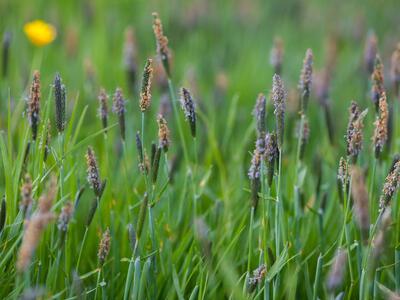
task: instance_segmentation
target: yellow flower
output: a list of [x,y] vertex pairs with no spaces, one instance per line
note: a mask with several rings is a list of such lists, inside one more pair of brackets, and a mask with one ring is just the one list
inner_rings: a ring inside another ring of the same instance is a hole
[[35,20],[24,25],[24,31],[25,33],[28,38],[34,45],[39,47],[44,46],[50,43],[55,39],[56,35],[56,30],[54,26],[45,22],[41,20]]

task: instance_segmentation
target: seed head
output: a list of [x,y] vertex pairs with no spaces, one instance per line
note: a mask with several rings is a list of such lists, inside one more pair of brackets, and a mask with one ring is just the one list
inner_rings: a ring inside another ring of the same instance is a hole
[[160,147],[165,151],[163,152],[167,152],[170,144],[170,133],[167,124],[167,122],[162,115],[158,115],[157,121],[159,129],[158,132],[159,139],[159,143]]
[[356,102],[352,101],[349,111],[349,121],[347,129],[346,139],[347,143],[347,154],[352,160],[354,162],[356,161],[358,156],[362,149],[363,139],[363,120],[366,114],[367,114],[367,110],[360,112],[359,106]]
[[274,69],[274,73],[280,75],[281,75],[283,58],[284,53],[284,49],[283,40],[279,37],[274,38],[274,43],[270,53],[270,63]]
[[100,197],[102,190],[102,184],[100,178],[99,171],[94,151],[91,147],[88,147],[86,155],[87,169],[87,179],[96,196]]
[[371,92],[371,98],[377,109],[378,109],[379,104],[379,100],[382,96],[382,93],[384,93],[385,89],[384,87],[383,66],[379,55],[377,53],[376,57],[373,72],[371,76],[372,85]]
[[99,245],[98,253],[99,265],[102,267],[110,251],[111,238],[109,229],[107,228],[105,232],[103,233],[102,238]]
[[286,92],[284,88],[284,84],[279,75],[275,74],[273,77],[272,92],[272,101],[275,108],[274,113],[276,117],[276,127],[278,146],[281,150],[284,136],[284,124],[285,110]]
[[256,120],[257,136],[260,137],[264,136],[266,127],[265,123],[266,109],[266,98],[264,94],[260,93],[257,98],[255,108],[254,106],[253,114]]
[[104,88],[101,88],[98,97],[99,104],[98,115],[102,122],[103,129],[107,128],[108,124],[108,101],[109,97],[106,92]]
[[384,185],[382,190],[382,194],[380,198],[380,208],[383,209],[388,206],[394,194],[397,190],[399,186],[400,178],[400,161],[397,161],[394,166],[393,170],[390,171],[385,180]]
[[151,102],[151,86],[152,78],[153,74],[152,59],[149,58],[146,63],[143,73],[142,81],[142,85],[140,95],[140,108],[142,112],[144,112],[149,109]]
[[57,226],[60,231],[65,232],[67,231],[68,225],[72,217],[73,213],[73,205],[71,201],[68,201],[63,207],[59,216],[58,220],[58,224]]
[[374,69],[374,63],[377,52],[377,42],[378,44],[377,38],[374,32],[370,31],[368,35],[365,46],[364,53],[364,63],[365,69],[368,75],[372,73]]
[[304,60],[303,61],[303,65],[298,86],[300,92],[301,98],[301,108],[303,112],[307,109],[308,99],[310,95],[312,80],[313,53],[311,49],[307,49]]
[[267,271],[266,265],[263,264],[253,271],[253,276],[250,276],[248,279],[246,284],[248,293],[252,293],[257,287],[258,285],[262,283],[266,275]]
[[185,88],[181,88],[181,99],[180,97],[181,106],[184,112],[186,120],[189,122],[191,130],[192,137],[196,137],[196,120],[195,105],[192,97],[189,91]]
[[64,84],[62,84],[62,80],[59,74],[57,73],[54,80],[54,97],[55,101],[56,117],[56,126],[59,133],[63,133],[65,126],[65,116],[66,94],[66,89]]
[[170,56],[170,51],[168,47],[168,38],[164,35],[163,30],[163,28],[161,20],[156,12],[152,12],[153,20],[153,30],[155,35],[157,48],[157,52],[163,64],[164,68],[165,71],[168,77],[170,77],[170,66],[169,62]]
[[31,86],[29,98],[28,103],[28,117],[32,132],[32,136],[33,140],[36,140],[37,136],[38,129],[40,117],[40,99],[41,95],[40,90],[40,73],[37,69],[33,74],[33,80]]
[[386,99],[386,94],[387,93],[383,92],[380,99],[379,100],[379,113],[374,123],[375,127],[373,138],[372,138],[375,149],[375,155],[377,158],[382,151],[382,150],[388,139],[388,126],[389,114],[388,107]]
[[114,94],[112,111],[117,115],[119,119],[120,131],[122,140],[125,140],[125,101],[123,97],[122,90],[121,88],[117,88]]

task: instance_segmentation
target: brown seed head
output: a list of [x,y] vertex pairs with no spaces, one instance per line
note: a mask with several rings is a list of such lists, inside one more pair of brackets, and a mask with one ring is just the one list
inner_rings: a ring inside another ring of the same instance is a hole
[[107,228],[103,235],[99,245],[98,253],[98,257],[100,266],[102,266],[104,263],[110,251],[111,239],[110,232],[108,228]]
[[91,147],[88,147],[86,155],[87,169],[87,179],[96,196],[100,196],[101,194],[102,186],[100,178],[99,171],[94,151]]
[[390,171],[385,180],[384,185],[382,190],[382,194],[380,200],[380,208],[382,209],[389,205],[390,201],[397,190],[399,186],[400,178],[400,161],[397,161],[394,166],[393,170]]
[[170,134],[169,129],[167,125],[167,122],[162,115],[158,115],[157,120],[158,125],[159,129],[158,131],[159,141],[159,145],[166,153],[168,150],[168,148],[170,144]]
[[387,141],[388,137],[388,126],[389,114],[388,107],[386,99],[386,94],[387,93],[383,92],[380,99],[379,100],[379,113],[374,123],[375,127],[374,134],[372,140],[374,144],[375,150],[375,155],[378,157]]
[[347,143],[347,155],[351,157],[354,163],[362,149],[363,139],[363,120],[366,114],[367,114],[367,110],[360,112],[359,106],[356,102],[352,101],[349,111],[349,121],[347,129],[346,139]]
[[28,117],[32,132],[32,136],[33,140],[36,140],[40,117],[39,115],[40,113],[40,99],[41,95],[40,90],[40,73],[37,69],[33,74],[33,80],[31,86],[29,98],[28,103]]
[[170,75],[169,72],[169,63],[170,51],[168,47],[168,38],[164,35],[163,30],[163,28],[161,20],[158,15],[159,14],[155,12],[152,14],[153,18],[153,30],[155,35],[157,48],[157,52],[163,64],[165,70],[168,76]]
[[27,224],[24,234],[21,246],[19,251],[17,263],[17,268],[19,272],[25,271],[28,267],[30,263],[35,250],[40,240],[42,233],[47,225],[54,219],[54,214],[51,212],[45,212],[43,213],[39,212],[34,214]]
[[143,73],[142,81],[142,85],[140,95],[140,108],[142,112],[144,112],[149,109],[151,102],[151,83],[153,74],[152,59],[149,58],[146,63]]
[[22,242],[18,256],[17,265],[17,270],[21,272],[25,271],[28,267],[30,263],[35,250],[40,240],[40,238],[47,225],[55,218],[54,213],[50,211],[52,204],[56,194],[57,183],[56,182],[55,177],[52,177],[50,183],[48,190],[46,195],[42,195],[39,200],[39,208],[38,210],[27,223]]

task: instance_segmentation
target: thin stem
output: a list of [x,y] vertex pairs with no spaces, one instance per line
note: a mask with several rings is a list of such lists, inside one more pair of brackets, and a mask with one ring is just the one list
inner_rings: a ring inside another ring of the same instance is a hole
[[276,258],[277,260],[280,254],[280,225],[279,220],[281,201],[281,194],[280,196],[281,190],[281,178],[282,158],[282,149],[279,149],[279,153],[278,172],[278,180],[276,196],[276,200],[275,219],[275,238],[276,254]]
[[94,299],[96,300],[97,298],[98,289],[100,282],[101,270],[103,269],[99,268],[98,273],[96,286],[95,290],[95,294]]
[[86,226],[85,231],[81,245],[79,253],[77,262],[76,267],[77,268],[75,268],[77,272],[78,272],[81,259],[84,246],[85,242],[87,238],[88,230],[88,226]]
[[248,245],[248,259],[247,272],[248,277],[250,273],[251,263],[252,245],[253,221],[254,223],[254,208],[253,206],[251,207],[250,216],[249,234]]
[[132,253],[131,259],[129,263],[129,264],[127,277],[125,285],[124,294],[123,300],[127,300],[129,297],[131,286],[131,282],[133,273],[134,263],[138,248],[139,239],[137,237],[136,239],[133,252]]
[[64,165],[63,167],[64,159],[64,133],[59,133],[58,139],[59,143],[60,151],[60,189],[60,195],[61,199],[62,199],[64,195],[63,190],[64,192]]

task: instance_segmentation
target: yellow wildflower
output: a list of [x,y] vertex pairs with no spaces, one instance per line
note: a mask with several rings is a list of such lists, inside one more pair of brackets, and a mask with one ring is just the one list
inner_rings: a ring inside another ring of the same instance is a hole
[[44,46],[50,43],[55,39],[56,35],[56,30],[54,26],[45,22],[41,20],[35,20],[33,21],[25,24],[24,27],[24,31],[29,40],[34,44],[34,45],[39,47]]

